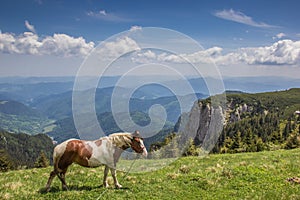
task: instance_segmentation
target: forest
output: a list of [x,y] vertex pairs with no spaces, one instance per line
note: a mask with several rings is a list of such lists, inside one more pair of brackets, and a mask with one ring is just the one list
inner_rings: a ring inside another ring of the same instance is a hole
[[[30,135],[22,133],[18,134],[9,133],[0,129],[0,171],[6,171],[10,169],[30,168],[35,167],[44,167],[38,163],[38,161],[47,163],[51,160],[53,148],[53,143],[50,137],[44,134]],[[43,165],[47,167],[47,164]]]

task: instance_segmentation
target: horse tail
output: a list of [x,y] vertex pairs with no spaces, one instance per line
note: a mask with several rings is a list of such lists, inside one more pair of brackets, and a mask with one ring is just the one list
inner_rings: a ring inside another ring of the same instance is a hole
[[58,151],[58,148],[57,148],[59,145],[54,148],[53,156],[53,160],[54,170],[57,174],[59,171],[58,164],[61,157],[61,156]]

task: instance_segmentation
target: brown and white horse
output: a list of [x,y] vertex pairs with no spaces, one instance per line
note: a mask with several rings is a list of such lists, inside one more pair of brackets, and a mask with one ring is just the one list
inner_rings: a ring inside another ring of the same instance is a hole
[[143,140],[137,130],[133,133],[115,133],[97,140],[91,141],[86,141],[75,139],[71,139],[64,142],[58,145],[54,149],[53,158],[54,170],[50,174],[46,187],[46,191],[49,191],[51,183],[56,174],[62,183],[62,188],[67,190],[68,188],[65,181],[65,175],[68,168],[73,162],[85,167],[97,167],[101,165],[105,165],[103,184],[104,187],[108,187],[107,178],[108,173],[109,169],[110,169],[114,182],[115,188],[120,188],[122,187],[119,183],[116,176],[116,164],[119,159],[122,152],[126,149],[130,147],[137,153],[141,153],[145,156],[147,156],[147,151],[144,145]]

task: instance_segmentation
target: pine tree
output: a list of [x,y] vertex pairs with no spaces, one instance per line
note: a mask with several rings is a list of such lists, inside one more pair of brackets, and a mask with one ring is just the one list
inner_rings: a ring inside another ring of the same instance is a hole
[[198,156],[200,152],[200,149],[199,148],[195,146],[194,141],[195,140],[191,139],[188,141],[187,148],[183,154],[185,156]]
[[49,165],[49,160],[46,155],[43,151],[41,151],[39,156],[36,161],[34,165],[36,168],[41,168],[48,167]]
[[279,131],[276,131],[272,133],[271,136],[271,142],[275,144],[280,144],[282,141],[282,136]]
[[241,132],[239,131],[237,131],[233,138],[233,142],[231,148],[232,151],[235,152],[239,152],[241,151],[240,147],[241,148],[243,144],[242,143]]
[[245,144],[250,145],[252,142],[253,144],[253,134],[251,129],[249,127],[246,131],[244,139],[244,143],[247,143]]
[[4,151],[6,150],[1,149],[3,150],[0,150],[0,171],[4,171],[3,172],[7,171],[13,167],[11,162],[8,157],[8,154]]
[[255,141],[256,145],[256,150],[257,152],[265,150],[265,145],[262,139],[258,137],[257,136]]
[[285,139],[288,138],[289,135],[291,131],[291,121],[289,120],[285,126],[283,133],[283,136]]

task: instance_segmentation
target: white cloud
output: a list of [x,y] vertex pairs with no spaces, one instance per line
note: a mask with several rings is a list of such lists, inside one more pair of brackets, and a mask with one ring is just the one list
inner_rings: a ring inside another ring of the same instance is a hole
[[236,52],[235,55],[238,60],[239,61],[246,62],[247,64],[251,64],[274,65],[295,65],[299,63],[300,61],[300,41],[285,40],[281,40],[279,41],[274,43],[273,45],[269,46],[254,48],[243,48]]
[[132,61],[134,62],[141,63],[148,63],[157,61],[162,62],[183,63],[188,61],[192,63],[196,63],[200,62],[205,63],[211,63],[213,58],[215,58],[221,55],[222,49],[223,48],[218,47],[214,47],[209,49],[208,49],[189,54],[182,54],[176,55],[168,53],[163,53],[157,54],[154,52],[150,50],[143,52],[136,53],[134,57],[132,57]]
[[132,26],[129,31],[132,32],[142,30],[142,27],[140,26]]
[[80,37],[76,38],[65,34],[55,34],[52,36],[47,36],[44,38],[39,38],[39,36],[31,32],[25,32],[17,36],[13,34],[9,33],[0,33],[0,52],[4,53],[15,54],[43,55],[54,55],[63,57],[78,56],[86,56],[94,47],[94,43],[92,42],[87,43],[84,38]]
[[281,32],[282,33],[278,33],[276,36],[272,37],[274,40],[277,39],[283,39],[281,38],[286,37],[286,34]]
[[36,33],[36,31],[33,25],[31,25],[26,19],[25,24],[26,28],[30,31],[34,33]]
[[40,53],[45,54],[46,54],[51,51],[51,55],[55,55],[60,56],[62,55],[67,57],[72,56],[84,56],[88,55],[90,51],[94,48],[94,43],[92,42],[86,43],[85,39],[82,37],[75,38],[65,34],[54,34],[53,36],[49,36],[45,38],[42,40],[42,44],[40,48]]
[[152,51],[148,51],[141,53],[136,54],[136,56],[132,58],[133,62],[145,63],[150,62],[162,62],[181,63],[185,63],[187,60],[192,63],[210,63],[214,62],[219,65],[224,65],[226,66],[234,64],[262,65],[295,65],[300,63],[300,41],[285,40],[281,40],[276,42],[270,46],[260,47],[254,47],[240,48],[235,51],[224,54],[222,48],[218,47],[214,47],[204,50],[196,52],[189,54],[183,54],[177,55],[164,53],[156,54]]
[[105,10],[101,10],[100,9],[99,14],[101,14],[105,16],[107,15],[106,11]]
[[216,15],[215,16],[220,18],[223,19],[240,23],[256,27],[265,28],[273,28],[278,26],[276,26],[271,25],[261,22],[257,22],[252,19],[252,17],[248,16],[243,13],[239,11],[236,11],[232,9],[228,10],[226,10],[218,11],[212,14]]
[[98,54],[100,54],[102,58],[106,58],[109,59],[113,58],[117,58],[128,52],[133,51],[140,50],[140,48],[136,41],[131,38],[127,36],[119,38],[113,41],[105,42],[101,48],[99,48],[96,50]]
[[86,15],[90,17],[94,17],[93,18],[105,21],[118,22],[128,22],[133,21],[133,20],[124,16],[121,16],[115,13],[110,13],[104,10],[99,10],[101,11],[90,11],[86,12]]
[[146,63],[157,62],[158,59],[159,61],[159,59],[155,52],[154,52],[150,50],[146,50],[148,51],[143,52],[145,51],[140,51],[135,53],[134,56],[131,57],[131,60],[136,63]]

